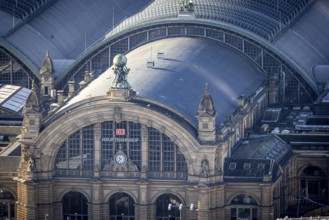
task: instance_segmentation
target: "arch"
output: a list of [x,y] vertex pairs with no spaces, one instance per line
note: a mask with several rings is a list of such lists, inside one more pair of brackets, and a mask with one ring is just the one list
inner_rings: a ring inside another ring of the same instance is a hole
[[156,203],[156,200],[162,195],[167,194],[171,194],[177,197],[178,197],[178,199],[184,203],[185,201],[181,195],[179,193],[168,189],[169,190],[157,192],[151,199],[152,203]]
[[114,191],[109,192],[108,194],[104,196],[104,201],[108,202],[109,200],[114,194],[119,193],[125,193],[131,197],[136,204],[136,200],[137,201],[135,194],[134,196],[131,192],[128,191],[128,192],[121,188],[119,188]]
[[155,202],[156,206],[156,219],[160,219],[164,218],[165,219],[169,217],[170,220],[176,220],[180,219],[180,212],[179,208],[180,204],[183,204],[183,201],[179,199],[179,197],[174,194],[170,193],[166,193],[159,196],[158,196]]
[[238,192],[240,193],[236,193],[229,197],[227,201],[230,201],[227,203],[232,205],[233,199],[237,198],[239,196],[247,196],[253,198],[255,200],[256,204],[257,205],[261,204],[257,197],[253,196],[251,193],[245,192]]
[[259,205],[258,201],[254,197],[249,194],[245,193],[238,193],[240,194],[235,194],[235,196],[230,199],[230,218],[231,220],[246,219],[250,219],[257,220],[258,218],[259,213],[258,206]]
[[[299,187],[297,191],[298,195],[304,197],[304,196],[316,202],[312,203],[312,205],[318,206],[317,205],[316,201],[320,203],[327,202],[328,188],[328,184],[326,175],[324,171],[318,166],[314,165],[310,165],[305,167],[300,171],[299,180]],[[305,208],[308,209],[308,207]]]
[[112,219],[118,220],[123,218],[129,220],[133,220],[135,216],[135,202],[133,198],[128,194],[124,192],[119,192],[115,193],[110,197],[108,202],[109,206],[109,215],[111,219]]
[[6,191],[8,191],[14,198],[14,200],[17,200],[17,197],[16,192],[15,192],[11,189],[7,187],[0,185],[0,193]]
[[300,174],[301,176],[302,177],[310,176],[317,177],[315,176],[320,177],[325,177],[326,175],[324,171],[319,166],[309,165],[311,166],[304,167],[301,172]]
[[15,217],[15,205],[16,201],[14,196],[10,191],[6,189],[0,188],[0,219],[14,219]]
[[302,175],[305,170],[306,169],[312,167],[319,169],[319,171],[323,172],[325,176],[327,176],[326,172],[323,170],[319,164],[315,163],[312,162],[312,163],[307,164],[299,168],[297,172],[297,176],[302,176]]
[[64,190],[56,195],[56,201],[62,201],[63,197],[67,194],[71,192],[77,192],[81,193],[84,197],[86,197],[88,202],[90,202],[90,197],[87,192],[84,192],[86,191],[79,189],[78,191],[75,187],[72,187],[68,188]]
[[[141,26],[137,25],[126,30],[122,30],[113,35],[108,37],[103,41],[97,44],[84,55],[77,59],[58,80],[58,85],[64,88],[69,80],[70,80],[89,62],[98,54],[106,48],[111,47],[117,43],[122,42],[123,39],[129,39],[133,36],[146,32],[148,36],[152,30],[161,29],[167,29],[171,27],[176,27],[187,28],[191,27],[204,29],[203,33],[206,33],[206,30],[217,30],[227,34],[237,36],[243,40],[246,40],[254,45],[265,54],[265,53],[273,57],[280,62],[280,66],[286,67],[301,84],[312,100],[317,95],[318,89],[315,83],[309,75],[302,69],[289,57],[273,46],[272,44],[258,36],[247,31],[221,23],[217,23],[209,21],[183,21],[186,23],[182,23],[178,21],[168,20],[163,20],[163,21]],[[264,70],[263,61],[255,62],[244,50],[232,45],[224,40],[217,39],[206,34],[198,35],[192,35],[185,32],[183,33],[172,36],[165,34],[163,36],[152,39],[148,39],[135,47],[131,47],[127,46],[127,50],[120,52],[123,53],[127,53],[138,46],[149,43],[149,42],[165,38],[181,36],[189,36],[201,38],[207,38],[212,40],[219,41],[227,45],[243,54],[257,64],[260,68]],[[168,34],[168,30],[163,32]],[[130,43],[130,40],[126,41]]]
[[243,204],[244,205],[258,205],[258,203],[255,198],[250,195],[246,194],[239,194],[235,196],[231,199],[231,205],[239,205]]
[[77,191],[71,191],[66,193],[63,197],[61,201],[62,203],[62,215],[63,219],[72,218],[84,220],[88,220],[88,214],[89,216],[88,209],[88,200],[86,196],[85,196],[81,193]]
[[[50,158],[41,158],[42,167],[46,170],[53,170],[57,153],[62,143],[72,134],[78,130],[89,125],[106,121],[114,121],[114,108],[118,105],[114,103],[98,105],[97,100],[95,103],[89,102],[86,107],[83,102],[79,107],[72,111],[68,109],[66,110],[66,114],[63,114],[47,126],[40,135],[37,143],[44,155],[50,156]],[[194,136],[185,130],[185,128],[175,122],[175,121],[149,109],[138,106],[132,105],[129,103],[121,103],[122,120],[132,121],[133,122],[137,120],[138,122],[147,126],[151,126],[160,129],[163,127],[171,127],[171,130],[166,129],[164,133],[168,133],[170,138],[174,137],[173,140],[181,150],[182,153],[187,161],[192,161],[194,156],[193,153],[196,152],[198,144]],[[193,173],[193,164],[187,163],[189,173]],[[104,97],[98,101],[104,102]],[[66,133],[63,132],[64,129]]]

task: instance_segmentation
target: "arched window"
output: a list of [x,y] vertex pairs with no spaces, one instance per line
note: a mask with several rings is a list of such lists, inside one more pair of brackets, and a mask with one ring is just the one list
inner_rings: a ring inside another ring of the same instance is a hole
[[314,166],[309,166],[304,169],[301,174],[300,185],[300,194],[314,200],[326,202],[327,192],[326,176],[322,169],[318,167]]
[[[184,156],[177,145],[167,136],[154,128],[149,128],[144,131],[149,133],[142,137],[142,124],[125,121],[119,122],[107,121],[101,123],[90,125],[79,130],[72,134],[62,144],[57,153],[55,161],[55,176],[76,176],[90,178],[94,175],[94,164],[101,165],[101,170],[100,175],[109,178],[124,177],[139,178],[142,167],[142,152],[148,155],[144,171],[147,171],[148,178],[171,179],[183,180],[187,179],[187,164]],[[125,158],[121,164],[116,161],[118,154]],[[100,142],[95,139],[95,132],[101,132]],[[142,150],[142,141],[148,144],[144,144]],[[101,161],[95,161],[96,158]],[[119,176],[117,172],[121,172]]]
[[134,204],[134,200],[128,194],[124,193],[117,193],[112,196],[111,197],[109,201],[109,212],[110,220],[133,220],[135,219]]
[[3,190],[0,187],[0,219],[15,219],[15,200],[13,196],[9,191]]
[[246,219],[255,220],[259,219],[257,217],[257,203],[255,199],[249,195],[245,195],[241,194],[233,198],[231,202],[231,220]]
[[135,165],[140,169],[141,167],[141,125],[137,123],[129,122],[123,122],[119,123],[111,122],[103,122],[101,127],[102,127],[101,134],[102,134],[101,138],[102,160],[102,167],[108,164],[119,148],[125,153],[130,160],[132,160]]
[[[156,220],[176,220],[180,219],[180,214],[179,205],[182,204],[182,201],[176,196],[172,194],[164,194],[159,197],[158,198],[156,202]],[[168,210],[168,207],[170,203],[172,205],[170,210]]]
[[63,175],[64,174],[69,175],[88,176],[92,175],[94,164],[94,125],[90,125],[78,131],[73,134],[62,144],[56,157],[55,165],[57,170],[58,170],[57,174]]
[[87,199],[84,195],[79,192],[70,192],[66,194],[65,194],[62,200],[62,209],[63,219],[65,220],[70,219],[87,220],[88,220],[88,207],[87,203],[88,203]]
[[179,178],[177,179],[187,178],[186,174],[187,172],[187,165],[185,159],[183,155],[179,150],[178,146],[173,142],[166,135],[162,134],[157,130],[153,128],[149,128],[148,131],[149,140],[148,143],[148,165],[150,173],[149,177],[160,178]]

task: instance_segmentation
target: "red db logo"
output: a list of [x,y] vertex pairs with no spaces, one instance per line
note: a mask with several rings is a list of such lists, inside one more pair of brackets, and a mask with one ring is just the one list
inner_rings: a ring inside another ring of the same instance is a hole
[[125,135],[125,129],[116,129],[115,131],[116,135],[121,136]]

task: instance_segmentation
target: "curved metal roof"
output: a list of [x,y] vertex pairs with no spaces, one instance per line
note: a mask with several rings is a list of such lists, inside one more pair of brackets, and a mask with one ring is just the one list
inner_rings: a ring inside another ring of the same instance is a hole
[[112,33],[135,26],[137,24],[146,24],[152,21],[172,18],[191,19],[200,19],[213,20],[219,22],[224,22],[249,31],[268,40],[272,40],[275,36],[281,32],[283,28],[291,22],[303,10],[313,2],[313,0],[302,0],[298,1],[288,0],[269,0],[265,1],[261,0],[255,0],[251,2],[239,0],[238,1],[224,0],[219,1],[213,0],[193,0],[194,9],[191,13],[194,16],[186,16],[190,13],[182,12],[180,12],[177,0],[156,0],[141,12],[123,21]]
[[135,13],[149,3],[150,0],[140,0],[136,1],[132,0],[123,1],[107,0],[100,0],[96,1],[90,0],[86,0],[82,1],[78,0],[62,1],[59,0],[32,20],[15,31],[4,39],[11,44],[19,51],[27,57],[35,66],[40,67],[46,51],[48,51],[54,60],[58,59],[62,60],[65,59],[69,60],[74,59],[82,53],[88,47],[99,40],[105,33],[113,28],[113,26],[120,22],[125,18]]
[[[208,39],[180,37],[181,38],[169,38],[160,40],[147,44],[136,49],[127,54],[128,62],[127,67],[131,69],[128,76],[128,80],[133,89],[137,92],[137,96],[145,97],[168,106],[186,117],[196,125],[196,115],[199,103],[203,95],[205,83],[208,83],[209,88],[209,92],[212,96],[217,110],[217,119],[222,122],[225,120],[228,114],[232,114],[236,109],[238,105],[237,98],[242,95],[248,97],[258,89],[266,78],[265,74],[258,69],[255,64],[239,53],[234,50],[214,41]],[[98,96],[104,96],[109,89],[114,78],[114,74],[110,68],[92,82],[84,89],[67,103],[62,109],[67,109],[81,101]],[[146,63],[152,59],[155,63],[155,68],[147,68]],[[157,59],[155,55],[159,52],[164,54],[164,59]]]
[[329,1],[325,0],[319,0],[313,5],[312,9],[302,16],[298,22],[291,27],[279,38],[273,43],[278,49],[297,64],[302,69],[306,72],[308,78],[314,81],[313,72],[313,66],[318,65],[328,65],[329,63]]

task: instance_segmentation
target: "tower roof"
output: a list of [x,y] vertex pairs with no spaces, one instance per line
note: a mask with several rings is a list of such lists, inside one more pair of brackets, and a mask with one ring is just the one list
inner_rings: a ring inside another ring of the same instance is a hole
[[46,55],[44,59],[43,64],[41,68],[39,74],[40,72],[40,76],[41,75],[47,72],[53,74],[54,70],[53,62],[50,56],[48,51],[47,50]]
[[216,115],[216,111],[214,103],[212,98],[210,94],[209,95],[208,87],[208,83],[206,83],[204,91],[204,94],[200,102],[198,110],[198,116],[202,116],[206,114],[206,115],[210,116],[214,116]]

